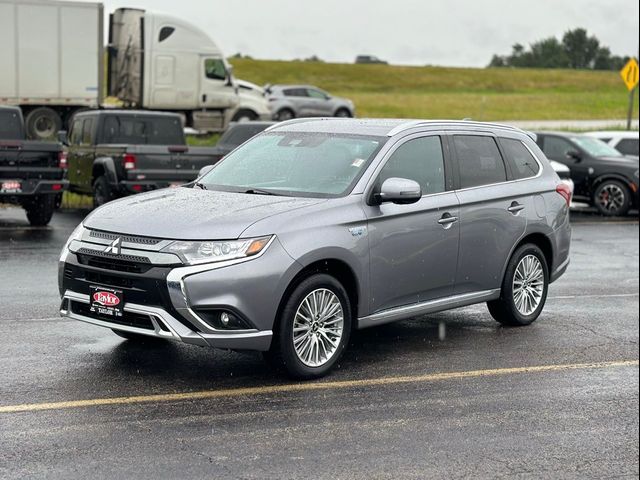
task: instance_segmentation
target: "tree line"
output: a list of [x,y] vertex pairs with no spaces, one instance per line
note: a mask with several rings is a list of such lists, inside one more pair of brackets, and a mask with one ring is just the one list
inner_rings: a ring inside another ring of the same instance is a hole
[[589,36],[587,30],[580,28],[575,29],[567,31],[559,41],[556,37],[551,37],[532,43],[528,49],[519,43],[513,44],[511,54],[502,56],[497,54],[492,57],[489,67],[560,68],[569,69],[620,70],[631,57],[613,55],[609,47],[601,45],[600,41],[594,36]]

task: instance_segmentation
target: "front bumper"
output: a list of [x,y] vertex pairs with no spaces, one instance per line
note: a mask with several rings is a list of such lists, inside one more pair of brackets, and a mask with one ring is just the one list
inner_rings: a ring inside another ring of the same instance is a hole
[[[266,254],[250,258],[191,267],[177,264],[177,257],[160,251],[169,241],[159,240],[154,244],[134,244],[135,238],[124,236],[122,253],[118,257],[103,252],[115,235],[95,231],[91,233],[84,232],[82,240],[73,240],[60,259],[59,282],[62,301],[60,312],[62,316],[107,328],[224,349],[267,351],[271,345],[273,325],[279,304],[287,285],[297,270],[297,265],[274,238],[271,245],[263,250]],[[91,286],[115,288],[123,291],[125,316],[117,320],[95,316],[88,309]],[[235,312],[246,321],[246,328],[236,330],[215,328],[203,314],[211,310]]]

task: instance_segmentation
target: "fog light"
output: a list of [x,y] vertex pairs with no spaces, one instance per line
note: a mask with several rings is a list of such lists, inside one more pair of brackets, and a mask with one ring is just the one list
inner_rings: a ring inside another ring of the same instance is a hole
[[223,325],[228,327],[231,321],[230,315],[226,312],[223,312],[220,316],[220,320]]

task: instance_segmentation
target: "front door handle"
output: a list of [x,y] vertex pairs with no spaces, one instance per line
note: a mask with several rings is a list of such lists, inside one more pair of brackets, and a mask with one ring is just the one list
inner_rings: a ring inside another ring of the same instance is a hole
[[507,210],[514,215],[518,215],[521,211],[525,209],[525,206],[516,202],[513,202],[509,208]]
[[458,222],[459,218],[451,215],[452,214],[446,213],[445,213],[438,222],[438,223],[446,229],[449,229],[454,223]]

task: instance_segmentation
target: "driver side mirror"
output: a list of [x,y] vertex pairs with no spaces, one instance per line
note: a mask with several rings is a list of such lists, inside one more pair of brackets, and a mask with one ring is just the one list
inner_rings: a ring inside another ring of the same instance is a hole
[[209,173],[214,167],[214,165],[208,165],[201,168],[198,174],[198,178],[202,177]]
[[59,132],[58,130],[57,137],[59,142],[66,146],[68,146],[68,135],[66,130],[60,130]]
[[415,203],[422,198],[421,186],[416,182],[412,180],[403,178],[389,178],[383,182],[379,192],[376,196],[376,200],[380,203],[390,202],[397,204],[410,204]]
[[574,162],[578,162],[582,161],[582,155],[579,151],[575,150],[571,150],[566,153],[566,157],[569,159],[576,161]]

